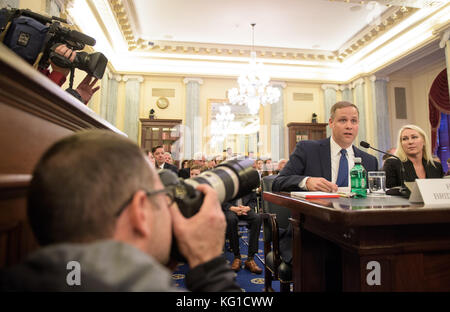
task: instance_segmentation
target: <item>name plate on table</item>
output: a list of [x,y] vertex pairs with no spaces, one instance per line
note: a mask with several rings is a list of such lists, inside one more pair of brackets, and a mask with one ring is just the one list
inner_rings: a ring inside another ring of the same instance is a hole
[[409,199],[410,202],[423,202],[426,207],[450,207],[450,179],[416,179],[416,182],[411,183],[408,187],[411,191],[411,195]]

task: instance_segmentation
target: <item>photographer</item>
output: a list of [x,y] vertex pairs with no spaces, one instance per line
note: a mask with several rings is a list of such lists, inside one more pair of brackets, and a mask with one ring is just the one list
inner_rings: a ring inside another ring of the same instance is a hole
[[[91,76],[88,73],[83,80],[78,86],[76,90],[79,96],[79,98],[75,93],[75,97],[76,97],[85,104],[87,104],[91,98],[94,93],[100,89],[100,86],[94,87],[98,80],[98,79]],[[66,68],[60,67],[50,61],[52,72],[47,69],[41,71],[50,79],[54,82],[60,86],[62,86],[66,80],[67,75],[70,73],[70,68]],[[70,49],[65,44],[61,44],[55,49],[55,53],[59,54],[67,59],[72,63],[75,59],[77,52]]]
[[[225,219],[215,191],[204,183],[196,188],[205,194],[204,200],[199,212],[190,218],[184,218],[163,186],[158,176],[138,146],[128,139],[108,131],[92,130],[78,133],[56,143],[45,153],[35,168],[28,195],[28,215],[32,229],[42,248],[34,253],[22,264],[0,273],[0,290],[12,291],[175,291],[180,290],[173,286],[170,272],[164,265],[168,263],[173,232],[177,240],[179,250],[186,258],[191,269],[186,278],[187,288],[192,291],[241,291],[235,280],[234,273],[221,255],[224,243]],[[76,272],[71,272],[69,264],[78,263],[80,277],[76,278]],[[75,274],[74,282],[70,279]]]

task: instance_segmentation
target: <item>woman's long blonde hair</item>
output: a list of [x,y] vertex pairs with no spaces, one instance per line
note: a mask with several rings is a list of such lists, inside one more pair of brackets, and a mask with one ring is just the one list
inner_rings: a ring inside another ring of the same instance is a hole
[[424,141],[423,151],[422,149],[423,154],[422,156],[427,162],[433,164],[431,165],[435,166],[435,164],[432,157],[431,148],[430,142],[425,132],[419,127],[415,125],[405,125],[400,129],[398,133],[397,146],[397,150],[395,154],[400,158],[402,162],[407,162],[408,158],[404,150],[403,150],[401,138],[402,137],[402,133],[405,129],[409,129],[417,131],[422,137]]

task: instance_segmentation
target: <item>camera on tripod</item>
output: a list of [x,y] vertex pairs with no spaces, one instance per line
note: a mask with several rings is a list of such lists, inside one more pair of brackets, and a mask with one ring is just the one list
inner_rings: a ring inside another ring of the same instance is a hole
[[[190,179],[183,180],[170,170],[163,169],[158,172],[161,180],[166,189],[171,193],[181,212],[186,218],[190,218],[198,212],[203,202],[204,194],[195,189],[198,184],[207,184],[217,191],[218,198],[221,203],[242,197],[250,193],[260,185],[260,180],[258,172],[252,166],[255,161],[248,159],[242,160],[230,160],[219,164],[216,168],[204,172],[197,176]],[[171,258],[185,263],[184,257],[179,252],[174,237],[171,252]]]
[[56,17],[48,17],[28,10],[4,8],[0,10],[0,40],[8,47],[34,67],[42,70],[47,68],[50,64],[50,60],[57,66],[71,69],[71,84],[70,88],[72,88],[74,67],[86,72],[90,75],[101,80],[105,71],[108,60],[102,53],[98,52],[92,53],[78,52],[73,62],[56,53],[55,50],[59,45],[64,44],[70,49],[75,50],[80,50],[84,49],[86,45],[92,46],[96,43],[95,39],[80,32],[68,28],[61,25],[61,22],[67,24],[66,20]]

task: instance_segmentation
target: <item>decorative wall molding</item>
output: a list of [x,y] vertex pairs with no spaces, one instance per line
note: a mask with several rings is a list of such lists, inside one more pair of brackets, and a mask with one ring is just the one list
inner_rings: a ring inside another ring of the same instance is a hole
[[385,77],[381,76],[371,75],[369,78],[370,81],[373,82],[378,81],[382,81],[389,82],[389,77]]
[[270,86],[275,87],[282,87],[280,88],[285,89],[287,85],[286,82],[282,81],[270,81]]
[[334,89],[336,91],[340,90],[339,89],[339,85],[335,84],[322,84],[321,86],[322,90],[330,89]]
[[440,48],[444,48],[446,46],[446,42],[450,40],[450,29],[448,29],[442,33],[441,38],[439,45]]
[[352,85],[350,84],[347,84],[343,85],[339,85],[339,90],[342,91],[346,90],[347,89],[351,90],[352,89]]
[[197,82],[201,85],[203,84],[203,80],[200,78],[191,77],[187,77],[183,79],[183,83],[186,84],[188,84],[190,82]]
[[126,82],[126,81],[131,80],[136,80],[141,83],[144,81],[144,80],[143,76],[133,75],[124,75],[122,78],[122,80]]
[[[336,51],[329,51],[309,49],[301,49],[266,47],[257,46],[253,47],[258,57],[287,60],[298,60],[326,62],[342,62],[347,58],[355,53],[417,11],[418,8],[399,6],[390,6],[376,22],[370,24],[345,43]],[[138,38],[136,28],[138,24],[132,19],[136,18],[132,1],[128,0],[111,0],[110,3],[111,8],[115,15],[123,36],[127,43],[129,51],[136,50],[143,52],[157,52],[167,54],[194,54],[218,56],[220,55],[237,56],[249,56],[252,51],[252,46],[248,45],[230,45],[199,43],[176,41],[158,41],[150,42],[142,38]]]
[[115,74],[114,74],[108,71],[108,77],[109,79],[113,79],[117,81],[118,82],[119,82],[123,79],[122,76],[123,75]]
[[362,78],[360,78],[356,80],[352,83],[352,88],[355,88],[356,86],[364,84],[364,79]]

